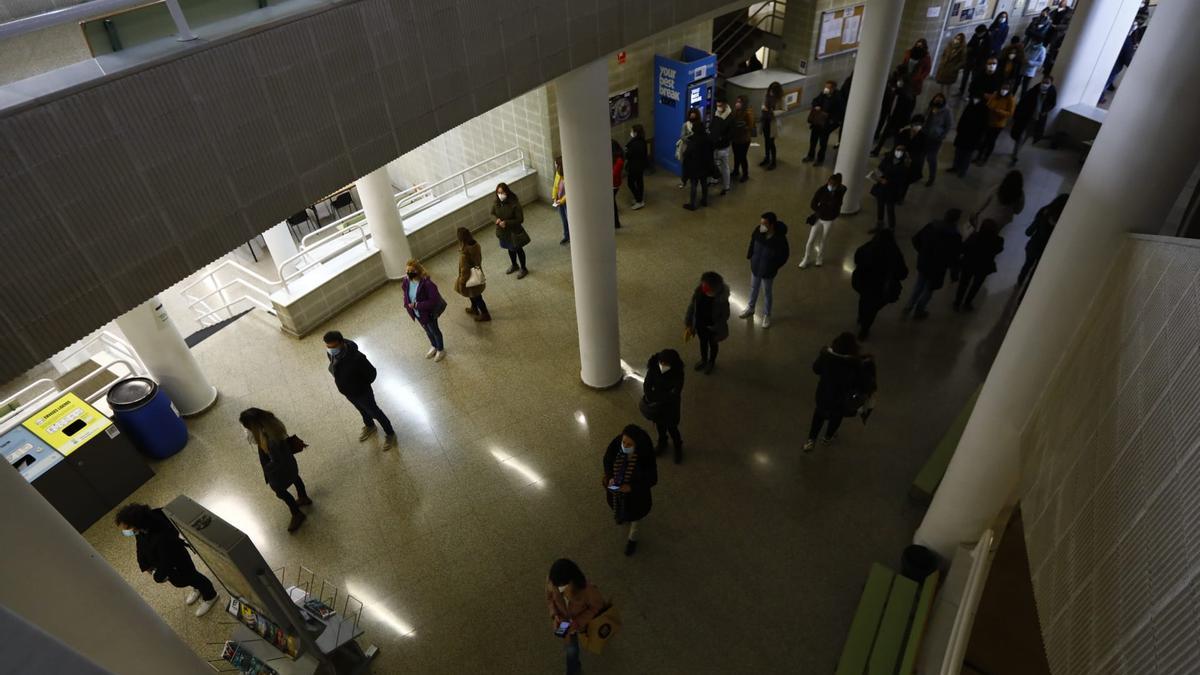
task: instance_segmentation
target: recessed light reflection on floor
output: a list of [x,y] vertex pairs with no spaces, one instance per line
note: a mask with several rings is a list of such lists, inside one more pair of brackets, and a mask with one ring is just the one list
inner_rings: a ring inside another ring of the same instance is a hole
[[731,313],[735,315],[739,314],[746,309],[746,305],[745,301],[741,299],[739,295],[731,292],[729,297],[729,301],[731,306]]
[[581,411],[577,411],[573,414],[576,421],[582,428],[587,429],[588,427],[588,423],[586,415]]
[[398,636],[411,638],[415,637],[415,627],[399,617],[378,600],[377,598],[354,583],[346,581],[346,592],[353,597],[363,603],[363,611],[382,624],[395,632]]
[[206,495],[197,501],[210,511],[245,534],[266,558],[270,551],[272,539],[266,536],[261,517],[262,509],[257,508],[245,501],[241,495],[235,494],[215,494]]
[[852,257],[843,260],[841,268],[844,274],[853,274],[855,267],[855,265]]
[[761,452],[755,452],[752,456],[756,464],[763,466],[770,466],[772,463],[772,459],[767,453],[759,451]]
[[490,451],[494,458],[503,466],[517,473],[534,485],[540,488],[544,487],[544,480],[542,476],[527,465],[508,453],[498,448],[492,448]]

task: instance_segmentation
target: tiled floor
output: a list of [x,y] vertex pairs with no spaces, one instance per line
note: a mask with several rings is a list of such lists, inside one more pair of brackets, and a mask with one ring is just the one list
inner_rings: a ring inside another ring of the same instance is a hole
[[[551,634],[542,595],[546,571],[555,557],[571,556],[623,608],[625,627],[604,656],[584,656],[589,673],[818,673],[832,670],[870,562],[895,563],[922,514],[906,500],[909,483],[926,455],[982,377],[1004,333],[1006,302],[1023,254],[1023,227],[1074,176],[1079,162],[1065,151],[1026,148],[1027,209],[1005,232],[1007,247],[974,315],[952,314],[948,289],[936,296],[927,322],[902,322],[896,305],[883,311],[868,347],[878,357],[881,399],[870,425],[847,421],[838,444],[801,455],[816,383],[809,367],[820,346],[853,324],[856,299],[848,284],[851,254],[873,222],[873,205],[835,224],[824,268],[797,270],[809,197],[827,173],[798,162],[807,139],[783,138],[777,172],[752,171],[752,180],[697,213],[686,212],[672,176],[650,176],[647,209],[631,212],[623,191],[619,249],[622,355],[636,368],[663,346],[679,348],[691,364],[697,347],[682,343],[682,314],[700,271],[724,272],[738,301],[749,290],[745,243],[762,210],[776,210],[791,227],[793,259],[777,280],[773,328],[735,319],[714,375],[687,374],[682,428],[688,451],[682,466],[664,462],[637,556],[626,558],[599,484],[603,448],[624,424],[638,420],[636,382],[599,393],[580,385],[568,251],[560,246],[557,215],[543,204],[528,207],[530,277],[520,281],[501,273],[508,262],[489,231],[482,233],[493,323],[475,324],[455,300],[443,320],[449,358],[439,364],[424,360],[424,334],[403,315],[398,288],[387,286],[329,323],[357,341],[380,369],[376,393],[399,431],[400,449],[382,454],[378,439],[357,443],[358,418],[332,386],[318,333],[300,342],[286,337],[261,313],[251,314],[196,347],[197,357],[222,395],[216,408],[189,423],[193,437],[185,452],[155,467],[158,475],[134,497],[157,504],[186,493],[248,532],[273,566],[305,565],[366,602],[366,642],[381,646],[376,673],[535,673],[561,669],[561,648]],[[305,526],[295,535],[286,534],[287,510],[264,485],[253,452],[244,443],[235,415],[249,404],[269,408],[312,445],[298,460],[315,503]],[[86,537],[201,653],[212,654],[229,629],[219,612],[197,620],[182,605],[182,592],[136,573],[131,542],[104,522]],[[964,179],[943,175],[934,189],[915,185],[900,212],[900,238],[911,266],[909,235],[948,206],[972,207],[1008,168],[1006,154]],[[443,253],[429,262],[434,278],[449,292],[457,257]]]

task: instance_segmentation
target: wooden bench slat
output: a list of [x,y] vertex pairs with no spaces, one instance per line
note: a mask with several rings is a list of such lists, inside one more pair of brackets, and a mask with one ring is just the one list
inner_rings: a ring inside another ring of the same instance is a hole
[[890,589],[898,575],[879,563],[873,563],[850,627],[836,671],[836,675],[861,675],[866,667],[874,640],[882,618]]

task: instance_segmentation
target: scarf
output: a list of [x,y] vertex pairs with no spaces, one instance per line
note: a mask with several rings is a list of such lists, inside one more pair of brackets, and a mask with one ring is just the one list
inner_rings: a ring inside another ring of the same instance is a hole
[[[636,465],[637,452],[635,447],[635,451],[627,455],[619,451],[613,463],[613,478],[618,486],[626,484],[631,484]],[[617,525],[624,524],[625,503],[627,494],[619,491],[613,491],[612,507]]]

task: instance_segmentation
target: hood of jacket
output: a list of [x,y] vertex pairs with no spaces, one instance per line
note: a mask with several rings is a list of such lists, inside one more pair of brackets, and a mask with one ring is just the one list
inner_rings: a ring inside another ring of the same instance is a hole
[[732,108],[726,106],[724,114],[723,115],[720,108],[714,108],[714,114],[723,120],[729,118],[732,113]]
[[338,363],[359,351],[357,344],[351,340],[344,340],[342,349],[335,356],[329,356],[329,372],[333,374]]

